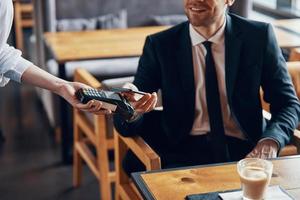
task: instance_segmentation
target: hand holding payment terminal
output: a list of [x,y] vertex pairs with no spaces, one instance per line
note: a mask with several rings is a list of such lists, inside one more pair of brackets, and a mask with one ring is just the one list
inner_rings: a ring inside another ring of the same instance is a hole
[[85,104],[91,100],[97,100],[102,102],[102,108],[110,110],[116,113],[119,113],[125,120],[129,120],[133,115],[134,113],[134,109],[128,101],[118,92],[104,90],[100,90],[88,88],[83,88],[85,89],[79,89],[75,94],[79,101]]

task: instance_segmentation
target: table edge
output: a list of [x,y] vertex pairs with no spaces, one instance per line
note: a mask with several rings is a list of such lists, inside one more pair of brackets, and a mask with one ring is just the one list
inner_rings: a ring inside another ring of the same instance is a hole
[[141,174],[137,173],[132,173],[132,179],[134,183],[137,187],[138,190],[144,199],[151,200],[155,200],[155,199],[144,181],[141,176]]

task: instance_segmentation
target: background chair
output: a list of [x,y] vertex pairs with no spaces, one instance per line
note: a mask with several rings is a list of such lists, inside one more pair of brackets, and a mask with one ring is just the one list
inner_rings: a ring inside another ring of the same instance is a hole
[[250,13],[252,10],[253,4],[253,0],[237,0],[239,1],[235,1],[235,3],[230,8],[230,12],[232,12],[243,17],[248,18],[250,14]]
[[[115,175],[114,171],[111,171],[109,167],[109,151],[114,149],[113,134],[111,133],[112,127],[111,122],[108,126],[108,120],[109,116],[101,115],[95,115],[84,113],[78,110],[74,110],[74,142],[73,165],[73,186],[77,187],[80,185],[82,177],[82,161],[86,162],[88,166],[99,181],[99,188],[102,200],[112,200],[111,191],[111,185],[115,180]],[[102,86],[100,82],[84,69],[79,69],[75,71],[74,80],[87,84],[94,88],[101,88]],[[93,153],[92,147],[95,149],[95,153]]]
[[[73,187],[79,187],[82,177],[82,161],[85,161],[99,181],[99,187],[101,199],[108,200],[112,199],[111,185],[115,180],[115,173],[112,166],[110,170],[110,161],[113,162],[113,159],[109,160],[109,152],[114,150],[114,139],[112,117],[111,115],[95,115],[74,110],[73,122],[74,130],[74,137],[73,170]],[[74,80],[84,83],[98,89],[104,89],[110,87],[121,87],[124,83],[133,81],[133,77],[128,77],[109,79],[106,80],[101,83],[85,69],[76,69],[74,75]],[[96,149],[94,154],[92,149]]]
[[300,61],[300,48],[293,48],[292,50],[291,48],[290,58],[289,56],[289,61],[293,61],[291,62],[296,61]]
[[32,28],[34,24],[33,15],[33,3],[32,5],[31,1],[25,0],[27,1],[21,0],[14,0],[14,21],[16,40],[16,47],[21,50],[24,51],[24,38],[23,29],[26,28]]

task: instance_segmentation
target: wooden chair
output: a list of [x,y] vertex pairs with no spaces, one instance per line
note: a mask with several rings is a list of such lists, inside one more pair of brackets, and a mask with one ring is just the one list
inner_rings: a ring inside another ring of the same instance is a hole
[[[108,152],[114,149],[113,135],[109,136],[108,134],[109,130],[107,123],[107,116],[103,115],[95,115],[89,114],[93,117],[92,124],[87,115],[80,111],[74,109],[74,132],[73,177],[73,186],[77,187],[80,185],[82,177],[82,161],[86,162],[88,166],[99,181],[99,187],[102,200],[109,200],[113,199],[111,195],[111,185],[115,180],[115,172],[110,171],[109,166],[109,161]],[[101,83],[97,80],[89,73],[83,69],[79,69],[75,71],[74,80],[80,82],[87,84],[94,88],[101,88]],[[96,152],[96,155],[93,154],[90,148],[91,146],[95,148]]]
[[161,163],[160,158],[151,147],[147,144],[145,142],[141,137],[124,137],[119,134],[115,131],[114,133],[115,143],[115,155],[116,177],[116,187],[115,194],[116,200],[139,200],[143,199],[135,186],[132,181],[130,177],[127,176],[122,167],[122,161],[126,153],[129,149],[133,152],[146,167],[146,171],[161,169]]
[[24,42],[23,29],[26,28],[32,28],[34,24],[33,15],[33,4],[30,2],[22,2],[22,0],[14,0],[14,21],[16,40],[16,47],[22,51],[24,50]]
[[[296,93],[297,96],[300,100],[300,60],[299,61],[297,62],[288,62],[287,64],[288,70],[292,80]],[[300,58],[299,56],[299,60]]]
[[300,48],[295,48],[291,49],[289,60],[289,61],[293,62],[294,61],[300,61]]

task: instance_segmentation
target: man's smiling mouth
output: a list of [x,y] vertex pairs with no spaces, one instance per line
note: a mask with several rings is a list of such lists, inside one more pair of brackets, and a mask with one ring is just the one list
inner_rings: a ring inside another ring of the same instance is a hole
[[197,12],[197,13],[205,11],[205,9],[204,8],[190,7],[190,10],[193,12]]

